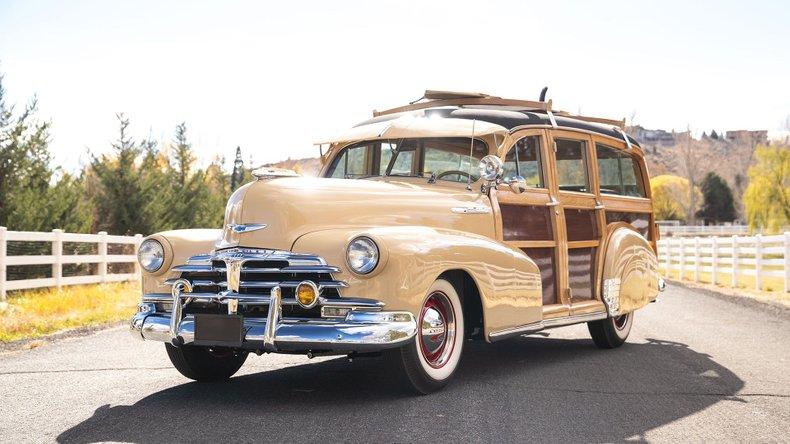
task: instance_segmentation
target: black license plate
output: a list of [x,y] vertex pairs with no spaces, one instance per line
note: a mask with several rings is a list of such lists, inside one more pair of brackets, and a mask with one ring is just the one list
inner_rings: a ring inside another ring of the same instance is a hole
[[241,346],[244,338],[243,317],[238,315],[195,314],[194,318],[195,328],[194,342],[196,345],[231,346]]

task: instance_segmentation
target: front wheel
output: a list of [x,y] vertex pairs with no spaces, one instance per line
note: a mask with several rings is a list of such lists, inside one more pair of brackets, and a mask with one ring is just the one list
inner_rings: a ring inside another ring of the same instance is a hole
[[633,323],[634,313],[628,313],[619,316],[611,317],[601,320],[588,322],[588,329],[596,346],[603,349],[611,349],[621,346],[626,340],[630,332]]
[[405,386],[420,394],[428,394],[439,390],[448,384],[455,372],[461,357],[464,340],[464,321],[461,301],[455,288],[450,282],[444,279],[437,279],[429,290],[425,299],[418,317],[418,331],[415,339],[405,346],[388,352],[388,356]]
[[165,343],[167,354],[175,368],[185,377],[201,382],[207,382],[225,380],[229,378],[239,370],[248,356],[248,352],[239,352],[229,349],[192,346],[187,345],[178,347]]

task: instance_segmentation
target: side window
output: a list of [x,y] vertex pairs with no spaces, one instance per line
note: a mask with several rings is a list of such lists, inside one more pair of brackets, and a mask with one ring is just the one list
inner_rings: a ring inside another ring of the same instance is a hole
[[334,178],[351,178],[364,176],[366,173],[368,145],[352,147],[347,148],[338,156],[334,160],[329,172],[328,176]]
[[601,193],[606,194],[623,195],[637,197],[645,197],[645,192],[641,178],[641,174],[637,163],[633,157],[614,148],[599,144],[596,144],[596,153],[600,178],[600,183]]
[[397,144],[386,141],[380,144],[379,168],[378,175],[384,176],[397,147]]
[[555,139],[556,147],[557,179],[560,190],[567,191],[589,192],[589,183],[587,174],[586,161],[584,153],[586,144],[582,141],[562,139]]
[[525,178],[528,186],[538,188],[544,188],[540,158],[540,136],[529,136],[518,140],[510,149],[505,158],[504,167],[504,179],[507,180],[519,175]]

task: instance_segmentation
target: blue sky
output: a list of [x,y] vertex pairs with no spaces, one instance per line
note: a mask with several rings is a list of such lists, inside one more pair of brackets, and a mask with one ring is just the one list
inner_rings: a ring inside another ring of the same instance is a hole
[[177,123],[186,121],[195,148],[203,163],[220,154],[231,159],[237,145],[256,163],[314,155],[318,152],[311,143],[368,117],[372,109],[398,105],[417,98],[425,88],[469,90],[517,98],[535,98],[545,84],[556,108],[613,118],[634,117],[635,122],[651,128],[704,130],[751,129],[781,130],[790,113],[790,5],[786,2],[635,2],[480,1],[419,2],[194,2],[16,1],[0,0],[0,68],[12,100],[20,103],[37,93],[43,117],[52,120],[52,145],[56,163],[72,171],[88,160],[87,151],[105,152],[116,133],[115,112],[126,112],[132,120],[132,133],[168,142]]

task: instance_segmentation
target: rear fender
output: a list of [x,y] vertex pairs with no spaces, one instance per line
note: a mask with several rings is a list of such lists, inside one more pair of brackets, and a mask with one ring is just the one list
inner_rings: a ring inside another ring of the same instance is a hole
[[658,285],[659,275],[657,269],[657,259],[655,253],[650,244],[641,234],[628,224],[624,223],[611,224],[607,229],[601,284],[601,295],[610,316],[614,316],[631,312],[644,306],[648,303],[656,299],[659,291]]

